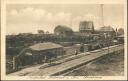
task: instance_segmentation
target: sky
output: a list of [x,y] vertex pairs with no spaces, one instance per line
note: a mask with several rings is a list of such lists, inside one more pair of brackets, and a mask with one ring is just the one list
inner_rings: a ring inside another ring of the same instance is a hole
[[[85,21],[83,20],[89,21],[93,21],[94,23],[95,29],[97,29],[103,26],[101,20],[101,5],[97,4],[8,4],[6,8],[6,34],[10,34],[27,33],[37,33],[37,30],[44,30],[45,32],[48,31],[51,33],[55,32],[54,31],[54,28],[58,25],[64,25],[69,27],[73,29],[73,31],[78,31],[79,29],[79,25],[80,21]],[[124,5],[122,4],[105,4],[104,3],[103,8],[104,26],[111,26],[114,28],[123,28],[124,18]]]

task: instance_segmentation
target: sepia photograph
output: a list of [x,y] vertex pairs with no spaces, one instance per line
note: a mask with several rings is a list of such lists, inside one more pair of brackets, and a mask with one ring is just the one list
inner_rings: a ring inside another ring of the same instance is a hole
[[[86,77],[90,78],[94,77],[99,79],[103,77],[126,77],[126,63],[127,58],[126,51],[127,44],[125,40],[126,38],[127,29],[125,17],[125,4],[108,4],[103,3],[97,4],[98,3],[88,4],[82,4],[78,3],[72,4],[73,3],[63,4],[56,3],[52,4],[50,3],[44,4],[46,3],[31,4],[23,3],[21,4],[17,3],[5,4],[5,13],[3,21],[5,21],[3,31],[4,31],[2,35],[4,39],[1,43],[3,46],[1,54],[3,55],[3,62],[0,63],[3,63],[4,73],[6,77],[27,77],[33,79],[39,78],[42,79],[45,77],[49,77],[56,78],[60,79],[60,77],[71,79],[75,78],[84,77],[86,80]],[[11,78],[14,79],[16,78]],[[121,78],[124,79],[126,78]]]

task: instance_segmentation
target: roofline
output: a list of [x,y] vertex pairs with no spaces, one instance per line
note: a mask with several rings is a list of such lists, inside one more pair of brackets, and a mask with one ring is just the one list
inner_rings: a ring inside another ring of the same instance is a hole
[[45,51],[50,50],[52,49],[52,50],[60,48],[63,48],[63,45],[62,47],[52,48],[41,50],[35,50],[31,48],[28,48],[32,51],[39,51],[37,52],[41,51]]

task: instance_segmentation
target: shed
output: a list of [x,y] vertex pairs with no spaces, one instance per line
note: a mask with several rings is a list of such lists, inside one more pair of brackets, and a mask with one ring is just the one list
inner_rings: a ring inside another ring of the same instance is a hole
[[61,45],[50,42],[47,42],[43,43],[38,43],[28,47],[29,48],[26,48],[20,52],[21,53],[17,55],[17,57],[20,61],[22,64],[22,66],[30,64],[37,63],[48,62],[49,60],[57,58],[59,56],[63,56],[64,52],[63,46],[61,46]]

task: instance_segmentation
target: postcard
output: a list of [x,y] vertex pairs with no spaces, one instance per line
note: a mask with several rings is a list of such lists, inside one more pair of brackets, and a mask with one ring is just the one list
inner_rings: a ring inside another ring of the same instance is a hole
[[67,0],[2,0],[1,7],[1,72],[2,80],[126,80],[127,78],[127,7],[126,0]]

